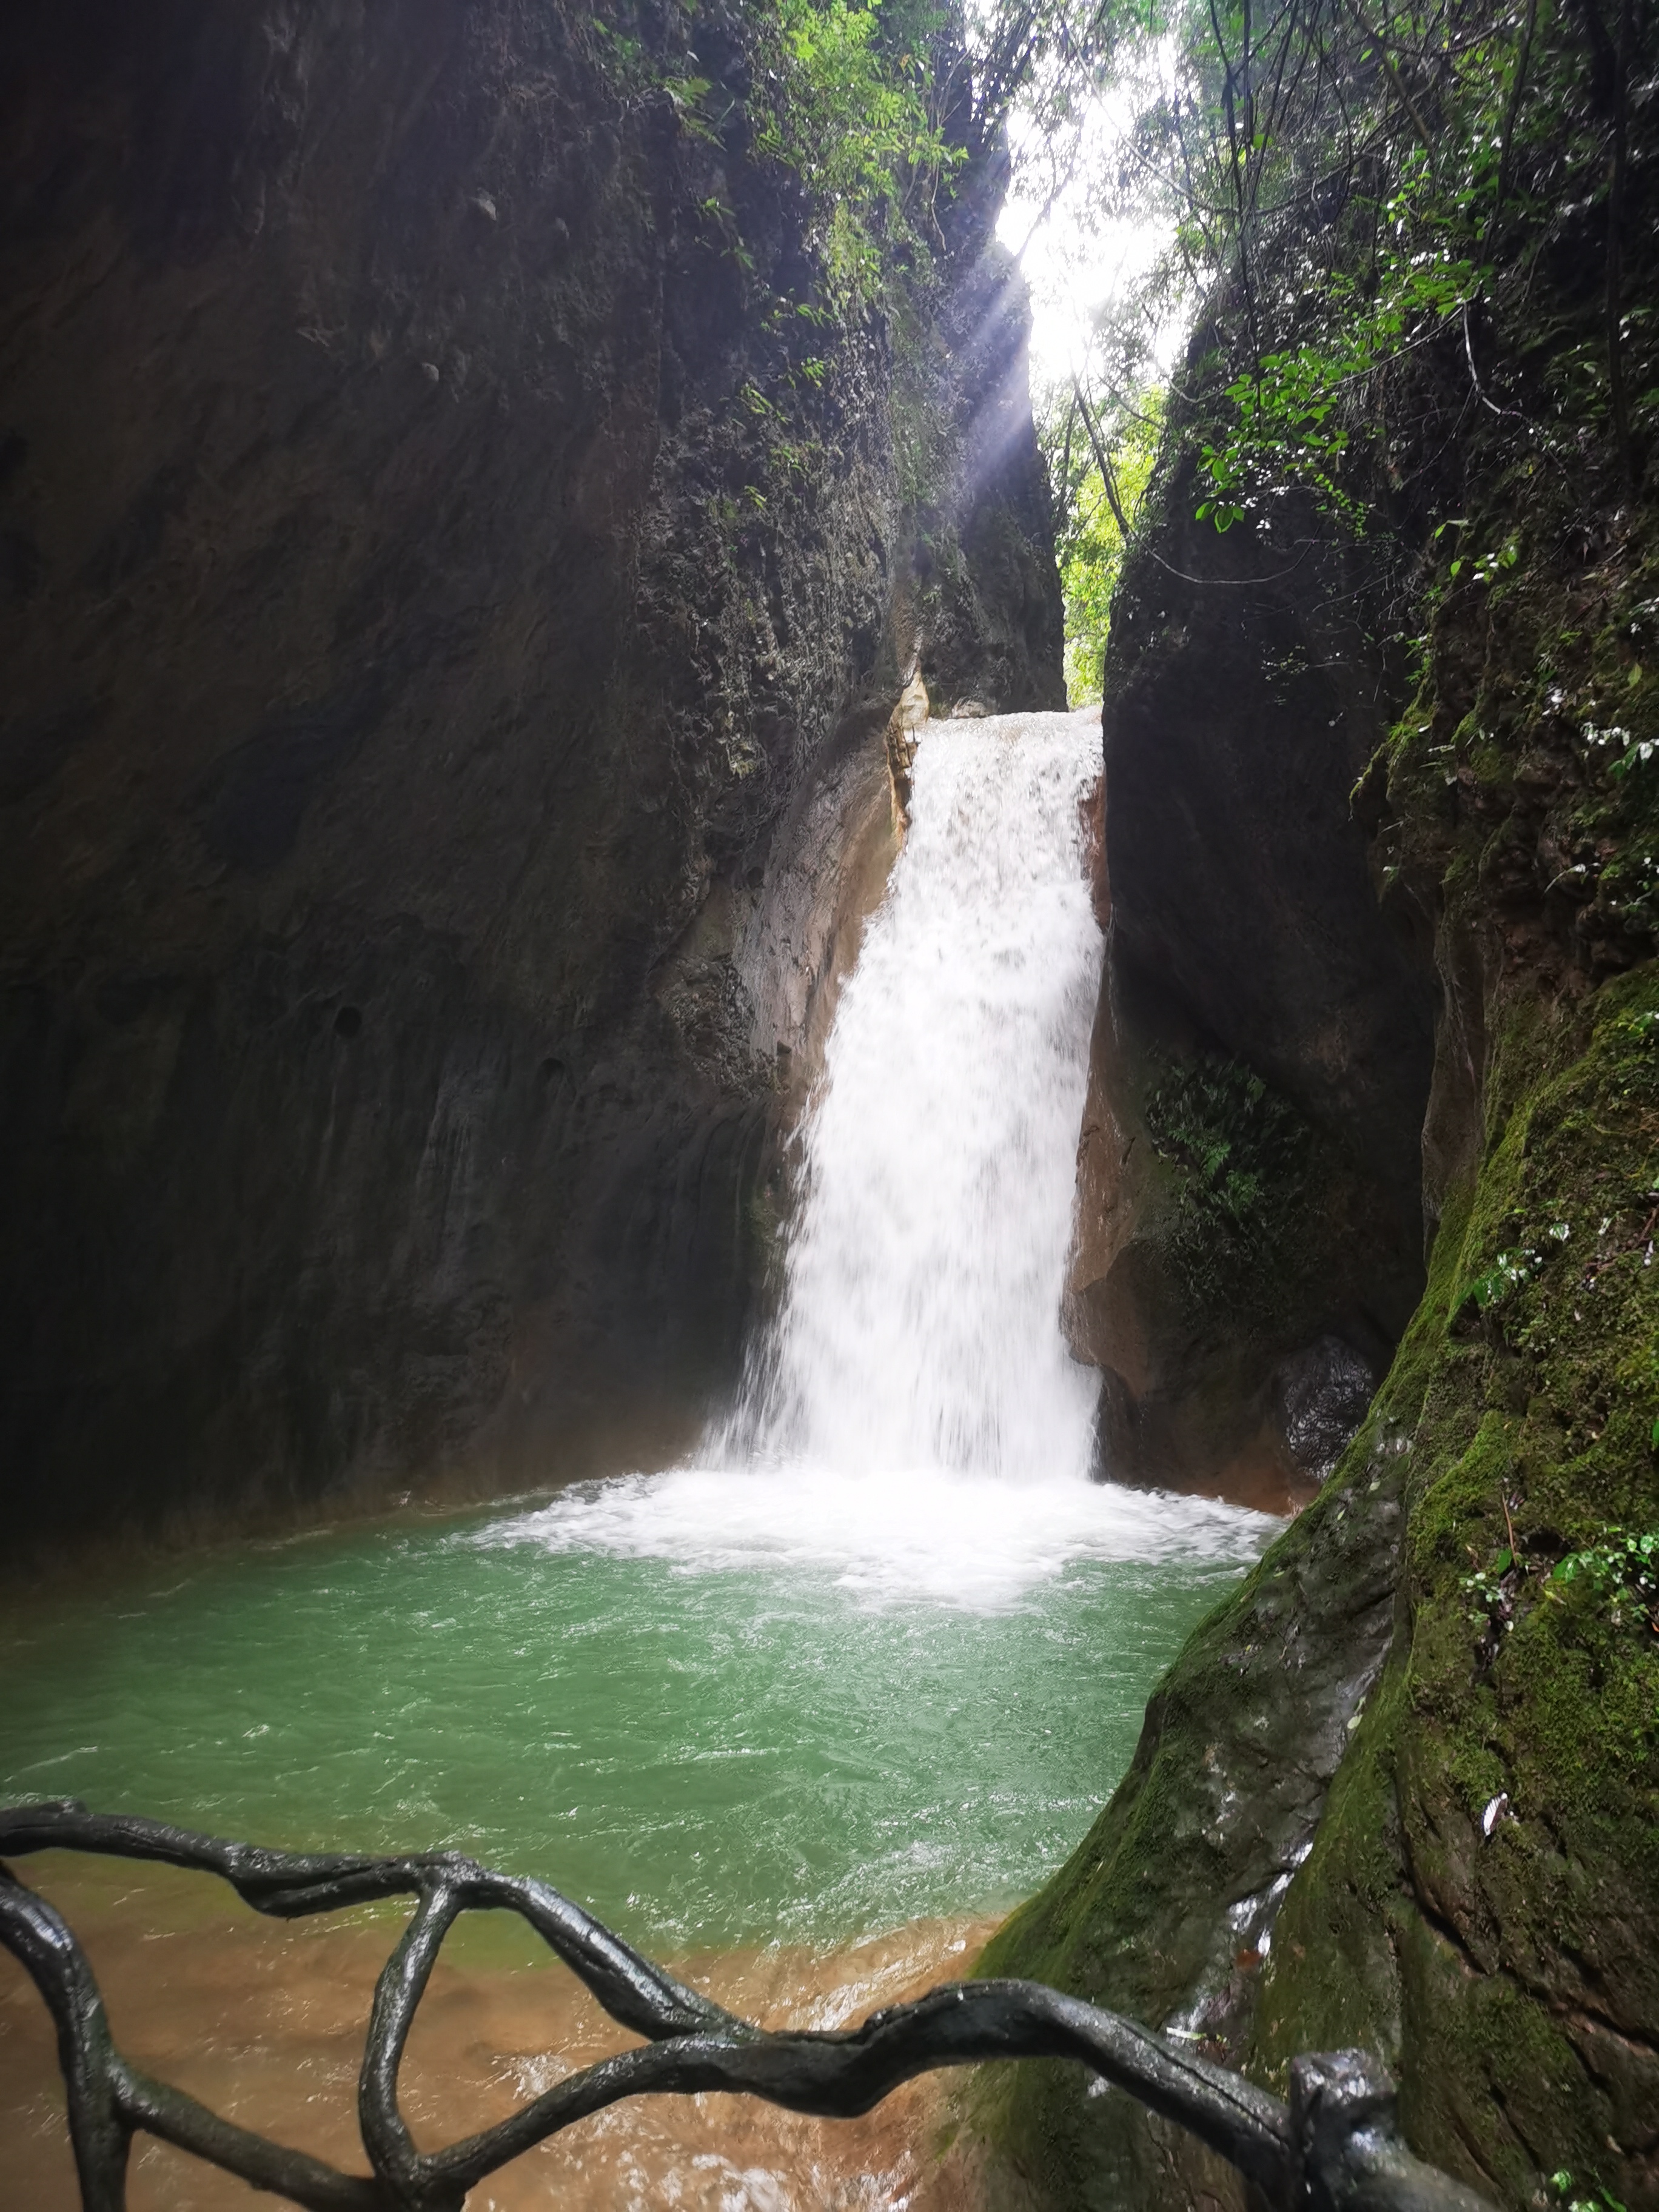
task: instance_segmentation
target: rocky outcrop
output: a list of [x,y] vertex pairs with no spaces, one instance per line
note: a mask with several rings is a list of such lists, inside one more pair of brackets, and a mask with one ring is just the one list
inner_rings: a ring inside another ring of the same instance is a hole
[[1177,443],[1155,489],[1147,550],[1131,561],[1115,609],[1104,707],[1105,826],[1097,890],[1109,943],[1079,1160],[1079,1231],[1066,1301],[1073,1350],[1102,1369],[1099,1471],[1115,1479],[1212,1489],[1270,1506],[1310,1496],[1358,1422],[1423,1285],[1419,1135],[1431,1077],[1434,994],[1431,973],[1380,913],[1350,792],[1386,727],[1387,674],[1368,634],[1365,562],[1302,518],[1300,550],[1283,555],[1194,523],[1193,460]]
[[[1107,1163],[1077,1300],[1103,1354],[1133,1342],[1219,1407],[1196,1443],[1178,1434],[1164,1465],[1220,1455],[1261,1409],[1310,1471],[1327,1459],[1363,1389],[1367,1314],[1380,1334],[1395,1325],[1418,1188],[1429,1243],[1426,1283],[1375,1398],[1316,1499],[1200,1629],[1154,1697],[1131,1771],[1087,1838],[983,1962],[987,1972],[1036,1974],[1157,2024],[1282,2094],[1297,2052],[1358,2046],[1381,2056],[1413,2147],[1496,2201],[1541,2212],[1552,2204],[1659,2205],[1659,501],[1650,462],[1639,482],[1590,407],[1553,450],[1536,426],[1549,417],[1565,359],[1583,362],[1601,339],[1589,202],[1561,218],[1578,245],[1557,240],[1547,334],[1508,414],[1449,447],[1427,435],[1468,408],[1469,356],[1460,330],[1399,388],[1387,482],[1372,480],[1370,556],[1422,622],[1420,680],[1374,690],[1363,641],[1324,644],[1323,576],[1303,569],[1310,613],[1236,586],[1237,619],[1262,666],[1228,658],[1223,623],[1209,648],[1220,689],[1182,717],[1186,641],[1210,635],[1203,597],[1176,596],[1164,565],[1207,574],[1180,510],[1164,510],[1126,585],[1126,614],[1156,648],[1146,611],[1180,608],[1158,653],[1120,644],[1108,710],[1115,995],[1092,1141]],[[991,2185],[1017,2202],[1244,2210],[1246,2191],[1231,2172],[1121,2097],[1087,2094],[1075,2069],[981,2081],[975,2093]],[[1265,701],[1299,639],[1288,708],[1241,752],[1236,701]],[[1331,1240],[1342,1176],[1366,1194],[1371,1229],[1348,1250]],[[1370,838],[1376,905],[1334,874]],[[1414,518],[1389,504],[1398,483],[1428,481],[1435,505]],[[1169,717],[1137,730],[1138,696],[1148,682]],[[1451,511],[1464,534],[1454,559],[1429,526]],[[1302,1194],[1301,1240],[1277,1231],[1287,1194]],[[1640,173],[1648,209],[1659,188],[1650,132]],[[1125,1389],[1144,1435],[1154,1386]],[[1289,1316],[1306,1316],[1304,1349],[1285,1356]],[[1334,805],[1360,752],[1351,819]],[[1413,1187],[1413,1123],[1420,1117],[1420,1186]]]
[[[982,1970],[1035,1975],[1182,2034],[1201,2051],[1284,2093],[1290,2061],[1300,2051],[1358,2046],[1379,2053],[1401,2081],[1404,2124],[1414,2148],[1506,2204],[1538,2203],[1561,2171],[1632,2207],[1656,2203],[1659,2004],[1652,1589],[1607,1552],[1608,1529],[1652,1530],[1659,1502],[1652,1435],[1659,1298],[1651,1268],[1653,1143],[1659,1135],[1659,975],[1650,960],[1571,1008],[1510,1006],[1482,1086],[1489,1134],[1478,1176],[1449,1196],[1437,1231],[1429,1287],[1376,1400],[1326,1488],[1185,1649],[1153,1699],[1133,1766],[1079,1852],[995,1940]],[[990,2144],[993,2202],[1245,2207],[1243,2183],[1188,2139],[1119,2099],[1091,2100],[1068,2069],[981,2084],[975,2118]]]
[[913,788],[912,775],[921,727],[929,718],[930,702],[919,672],[912,673],[886,726],[884,744],[891,797],[891,814],[901,832],[908,826]]
[[[1274,1949],[1286,1893],[1312,1850],[1328,1791],[1384,1662],[1393,1627],[1405,1468],[1399,1434],[1378,1426],[1230,1602],[1198,1630],[1152,1699],[1130,1771],[1060,1875],[998,1934],[980,1971],[1035,1977],[1175,2033],[1207,2057],[1237,2064],[1249,2041],[1265,1961]],[[1127,2205],[1243,2204],[1243,2188],[1224,2162],[1122,2097],[1091,2096],[1075,2069],[1046,2065],[979,2080],[974,2099],[975,2133],[996,2146],[985,2180],[990,2204],[1070,2203],[1097,2212]]]
[[[1023,380],[1021,304],[971,199],[912,298],[925,361],[908,362],[877,312],[828,319],[810,196],[750,143],[742,29],[715,7],[695,25],[645,13],[640,41],[607,40],[582,9],[270,6],[70,3],[5,32],[0,463],[4,1148],[3,1458],[13,1534],[307,1496],[451,1468],[545,1476],[665,1446],[732,1359],[769,1237],[765,1184],[792,1056],[809,1051],[852,912],[814,872],[880,849],[881,733],[917,630],[929,676],[1011,706],[1047,703],[1059,685],[1059,597]],[[937,453],[948,507],[918,527],[906,454]],[[692,39],[719,127],[687,115]]]

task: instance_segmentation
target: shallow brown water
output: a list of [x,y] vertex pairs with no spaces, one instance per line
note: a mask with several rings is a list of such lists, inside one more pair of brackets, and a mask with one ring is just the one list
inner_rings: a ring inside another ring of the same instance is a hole
[[[193,1877],[40,1857],[15,1869],[59,1907],[88,1948],[123,2053],[244,2125],[307,2148],[349,2171],[366,2170],[355,2123],[356,2082],[373,1986],[403,1923],[399,1914],[361,1912],[295,1924],[266,1923]],[[641,2099],[584,2121],[479,2185],[468,2212],[526,2212],[556,2203],[574,2212],[631,2212],[660,2205],[683,2212],[875,2212],[879,2206],[956,2212],[963,2183],[938,2160],[945,2076],[909,2083],[862,2119],[825,2123],[728,2096]],[[429,2148],[499,2120],[563,2075],[632,2042],[517,1923],[495,1915],[470,1917],[452,1937],[420,2010],[403,2074],[403,2107],[418,2142]],[[931,1918],[829,1952],[794,1947],[708,1954],[665,1963],[730,2008],[769,2026],[839,2027],[963,1974],[994,1924],[984,1920]],[[53,2039],[42,2005],[20,1966],[0,1954],[0,2203],[33,2212],[78,2212]],[[166,2146],[141,2136],[134,2148],[131,2212],[233,2212],[273,2201]]]

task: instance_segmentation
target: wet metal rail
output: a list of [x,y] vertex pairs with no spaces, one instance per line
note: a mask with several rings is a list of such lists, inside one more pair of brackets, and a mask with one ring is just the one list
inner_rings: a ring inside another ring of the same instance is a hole
[[[219,1875],[259,1913],[292,1918],[403,1895],[418,1902],[376,1985],[359,2084],[359,2122],[371,2175],[352,2176],[226,2121],[184,2093],[140,2073],[116,2051],[90,1965],[63,1917],[0,1864],[0,1941],[28,1971],[54,2020],[84,2212],[124,2212],[131,2138],[143,2130],[310,2212],[459,2212],[467,2192],[490,2173],[574,2122],[631,2095],[724,2091],[750,2094],[795,2111],[835,2118],[864,2113],[907,2079],[942,2066],[1032,2057],[1073,2058],[1218,2152],[1284,2212],[1491,2212],[1484,2198],[1411,2154],[1399,2132],[1392,2082],[1376,2062],[1357,2051],[1304,2057],[1292,2063],[1288,2104],[1135,2023],[1032,1982],[991,1979],[945,1985],[842,2033],[766,2033],[683,1986],[550,1887],[448,1854],[378,1858],[275,1851],[60,1802],[0,1809],[0,1860],[57,1849],[158,1862]],[[645,2042],[567,2077],[498,2124],[430,2154],[417,2151],[398,2109],[398,2075],[414,2018],[446,1933],[463,1911],[515,1911],[580,1978],[611,2017]]]

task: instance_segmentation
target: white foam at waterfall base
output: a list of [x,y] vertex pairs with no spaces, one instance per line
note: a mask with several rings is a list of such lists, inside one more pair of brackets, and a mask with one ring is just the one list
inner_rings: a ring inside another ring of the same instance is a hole
[[754,1571],[829,1578],[861,1604],[879,1607],[919,1600],[986,1613],[1001,1611],[1086,1560],[1150,1565],[1179,1562],[1250,1563],[1279,1524],[1266,1516],[1207,1500],[1091,1483],[1080,1475],[1051,1475],[1015,1485],[997,1475],[921,1468],[890,1474],[860,1474],[817,1467],[692,1468],[580,1486],[544,1508],[494,1525],[475,1541],[664,1561],[689,1574]]
[[1091,1483],[1088,1474],[1097,1373],[1069,1358],[1058,1312],[1072,1233],[1075,1164],[1102,950],[1085,875],[1082,803],[1100,769],[1098,710],[927,724],[920,735],[909,832],[829,1032],[823,1082],[799,1135],[795,1207],[777,1314],[751,1346],[736,1411],[707,1437],[698,1466],[581,1488],[487,1533],[486,1540],[665,1559],[693,1572],[768,1566],[826,1572],[868,1601],[912,1596],[994,1609],[1077,1560],[1249,1559],[1276,1524],[1226,1506]]

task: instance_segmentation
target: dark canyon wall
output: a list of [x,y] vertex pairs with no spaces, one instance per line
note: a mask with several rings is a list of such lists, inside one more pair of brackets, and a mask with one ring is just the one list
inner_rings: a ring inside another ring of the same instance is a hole
[[[1133,2015],[1282,2093],[1296,2052],[1362,2045],[1395,2069],[1413,2147],[1508,2206],[1659,2205],[1659,520],[1650,426],[1627,475],[1603,411],[1559,394],[1602,340],[1599,218],[1576,201],[1528,267],[1530,355],[1504,356],[1507,415],[1474,400],[1461,332],[1416,356],[1357,540],[1307,512],[1237,542],[1192,524],[1202,396],[1174,423],[1146,538],[1127,567],[1109,654],[1106,752],[1111,950],[1084,1160],[1073,1330],[1107,1373],[1102,1434],[1108,1471],[1202,1480],[1328,1473],[1317,1495],[1189,1643],[1153,1698],[1133,1766],[1072,1860],[991,1945],[984,1971],[1038,1976]],[[1239,2177],[1121,2096],[1058,2066],[981,2078],[969,2100],[993,2203],[1243,2208]],[[1632,173],[1628,297],[1650,295],[1659,165],[1650,127]],[[1416,629],[1419,672],[1390,664],[1388,640]],[[1462,532],[1455,562],[1432,526],[1449,513]]]
[[[880,732],[918,638],[933,687],[1007,707],[1060,703],[1059,592],[1024,385],[1023,296],[993,244],[996,162],[977,149],[946,232],[907,278],[904,338],[881,310],[831,314],[809,193],[752,144],[743,39],[718,9],[690,31],[647,9],[622,47],[584,9],[440,0],[232,6],[228,0],[76,1],[7,28],[0,79],[0,963],[3,963],[3,1467],[15,1535],[407,1480],[448,1465],[549,1476],[677,1431],[731,1364],[769,1233],[766,1186],[791,1056],[809,1050],[860,877],[878,876],[889,828]],[[671,87],[696,66],[720,96],[696,130]]]
[[1195,521],[1194,456],[1179,445],[1153,490],[1147,552],[1130,567],[1114,610],[1104,723],[1105,840],[1097,900],[1109,930],[1079,1169],[1079,1234],[1067,1291],[1067,1327],[1078,1352],[1101,1368],[1100,1469],[1115,1479],[1212,1488],[1273,1505],[1311,1493],[1355,1427],[1419,1296],[1423,1280],[1419,1134],[1431,1075],[1434,993],[1429,969],[1380,912],[1350,791],[1388,727],[1389,674],[1376,640],[1377,590],[1363,551],[1332,541],[1309,514],[1285,529],[1297,549],[1281,555]]

